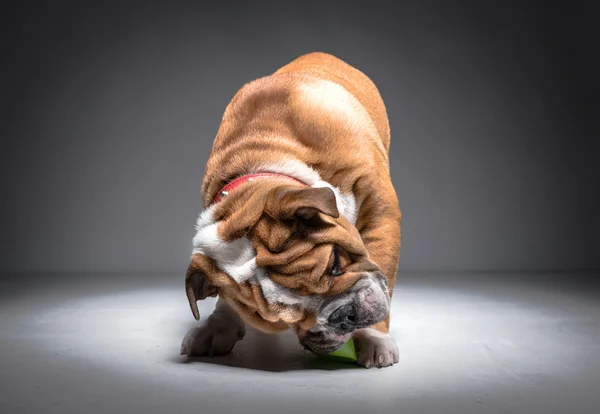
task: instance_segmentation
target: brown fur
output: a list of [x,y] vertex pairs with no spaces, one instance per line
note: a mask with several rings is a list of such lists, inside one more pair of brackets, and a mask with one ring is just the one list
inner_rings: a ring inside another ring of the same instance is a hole
[[[248,234],[257,252],[257,264],[268,268],[275,283],[306,293],[331,294],[344,291],[354,283],[360,272],[377,265],[387,277],[391,293],[394,285],[399,258],[401,214],[389,170],[390,131],[384,104],[378,90],[366,75],[335,57],[322,53],[312,53],[298,58],[271,75],[246,84],[233,98],[226,109],[210,155],[202,188],[203,203],[207,208],[222,186],[258,163],[268,164],[286,158],[293,158],[314,168],[322,178],[345,193],[354,193],[358,213],[355,226],[329,209],[324,197],[289,196],[303,187],[296,184],[274,180],[248,183],[236,190],[217,207],[217,214],[224,220],[219,229],[220,236],[227,241]],[[249,286],[238,286],[207,257],[195,254],[189,269],[187,289],[190,300],[213,290],[203,286],[196,275],[202,274],[234,305],[247,322],[264,330],[275,331],[287,328],[286,323],[299,324],[307,328],[315,317],[293,309],[269,309],[259,292]],[[295,230],[291,222],[285,225],[275,219],[300,210],[308,202],[310,208],[318,210],[316,217],[322,222],[323,231],[309,233],[306,238],[293,237]],[[333,243],[341,245],[356,256],[343,276],[332,280],[323,276],[324,266],[329,266]],[[389,328],[389,317],[374,328],[385,331]],[[334,104],[323,96],[339,97],[340,105]],[[289,201],[281,203],[282,193],[288,194]]]

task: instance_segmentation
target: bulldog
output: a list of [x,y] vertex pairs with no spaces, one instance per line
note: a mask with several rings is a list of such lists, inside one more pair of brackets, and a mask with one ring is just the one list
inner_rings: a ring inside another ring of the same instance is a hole
[[206,166],[201,192],[203,209],[197,221],[191,260],[186,273],[185,287],[191,310],[196,320],[200,319],[196,301],[218,296],[215,310],[204,323],[190,331],[183,340],[180,353],[189,357],[226,355],[245,334],[247,324],[269,334],[292,329],[305,349],[317,354],[332,353],[353,337],[357,351],[359,364],[365,367],[386,367],[398,362],[398,347],[389,333],[390,305],[399,260],[401,212],[389,169],[390,130],[385,106],[376,86],[365,74],[336,57],[325,53],[310,53],[297,58],[270,75],[245,84],[235,95],[226,108]]

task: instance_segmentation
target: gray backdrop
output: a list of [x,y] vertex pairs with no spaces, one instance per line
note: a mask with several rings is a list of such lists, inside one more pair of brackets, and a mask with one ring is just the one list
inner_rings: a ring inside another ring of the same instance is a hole
[[380,3],[368,1],[361,4],[304,1],[210,5],[206,2],[119,3],[16,3],[3,9],[1,128],[1,271],[94,271],[181,272],[187,267],[195,219],[201,208],[199,190],[209,150],[227,102],[245,82],[268,74],[302,53],[319,50],[334,54],[365,72],[378,86],[387,105],[392,131],[391,169],[403,212],[402,270],[600,269],[597,251],[600,226],[597,99],[599,70],[594,13],[570,2],[568,9],[544,2],[542,7],[524,6],[524,2],[450,2]]

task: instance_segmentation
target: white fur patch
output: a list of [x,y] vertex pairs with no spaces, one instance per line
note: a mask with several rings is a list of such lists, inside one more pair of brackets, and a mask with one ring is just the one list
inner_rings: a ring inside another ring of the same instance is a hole
[[256,267],[255,252],[247,238],[238,239],[232,242],[226,242],[220,239],[217,232],[219,223],[214,221],[213,214],[213,207],[211,206],[202,213],[198,219],[196,228],[197,232],[193,240],[193,253],[201,253],[214,259],[217,263],[218,267],[227,273],[239,283],[244,283],[255,275]]
[[267,172],[276,173],[290,176],[304,182],[310,186],[321,180],[321,178],[317,171],[316,171],[307,165],[295,159],[284,159],[277,162],[271,162],[263,164],[257,164],[246,173],[250,174],[252,173]]

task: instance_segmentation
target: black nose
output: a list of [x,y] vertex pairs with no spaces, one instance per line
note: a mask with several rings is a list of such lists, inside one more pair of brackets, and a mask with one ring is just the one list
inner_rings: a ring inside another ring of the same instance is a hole
[[357,325],[356,320],[356,312],[355,308],[352,304],[348,304],[340,307],[333,312],[330,316],[328,320],[329,325],[336,329],[339,332],[343,334],[351,332],[355,330]]

